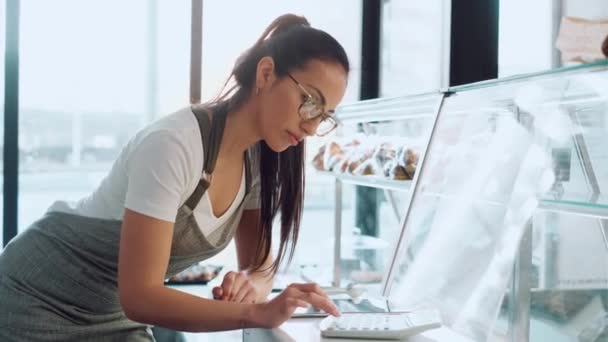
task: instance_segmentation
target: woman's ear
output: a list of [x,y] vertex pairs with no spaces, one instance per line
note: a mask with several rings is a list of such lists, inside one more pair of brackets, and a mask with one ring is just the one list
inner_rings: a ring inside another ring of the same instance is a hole
[[275,66],[273,58],[268,56],[264,56],[266,57],[261,58],[257,65],[256,74],[256,93],[265,89],[269,89],[275,81],[275,76],[274,70]]

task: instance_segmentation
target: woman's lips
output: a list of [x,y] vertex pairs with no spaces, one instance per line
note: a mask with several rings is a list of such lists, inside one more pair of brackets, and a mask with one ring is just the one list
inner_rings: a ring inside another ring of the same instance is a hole
[[296,136],[295,136],[289,132],[288,131],[288,135],[290,138],[291,145],[294,146],[298,145],[299,142]]

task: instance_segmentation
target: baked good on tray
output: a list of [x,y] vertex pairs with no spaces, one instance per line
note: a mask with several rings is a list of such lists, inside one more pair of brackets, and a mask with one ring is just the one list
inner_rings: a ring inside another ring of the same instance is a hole
[[369,136],[362,140],[354,139],[346,142],[332,139],[320,147],[312,161],[314,166],[317,170],[330,171],[340,174],[346,173],[348,174],[369,176],[373,175],[396,180],[413,180],[419,158],[419,154],[415,148],[406,145],[398,138]]
[[204,265],[196,264],[168,279],[165,283],[173,284],[186,283],[206,284],[217,276],[221,270],[223,266]]

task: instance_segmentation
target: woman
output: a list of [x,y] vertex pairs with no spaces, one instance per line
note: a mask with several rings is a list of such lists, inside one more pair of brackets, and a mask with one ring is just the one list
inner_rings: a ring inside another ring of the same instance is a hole
[[[324,134],[336,127],[336,121],[331,114],[344,95],[349,67],[347,56],[339,43],[325,32],[312,28],[303,17],[285,15],[276,19],[257,42],[238,59],[232,72],[235,85],[219,98],[209,103],[184,109],[165,117],[142,130],[124,148],[108,175],[91,195],[75,204],[56,202],[46,215],[9,243],[0,256],[0,340],[34,341],[51,340],[151,341],[150,326],[193,332],[226,330],[250,327],[276,327],[289,318],[297,307],[315,306],[333,315],[340,314],[317,284],[293,284],[272,300],[266,302],[273,276],[288,250],[290,260],[297,240],[304,195],[304,138],[316,134]],[[236,244],[240,272],[228,272],[220,286],[213,289],[214,299],[199,298],[164,286],[165,279],[221,251],[234,237]],[[272,221],[279,210],[281,214],[280,243],[276,259],[270,253]]]

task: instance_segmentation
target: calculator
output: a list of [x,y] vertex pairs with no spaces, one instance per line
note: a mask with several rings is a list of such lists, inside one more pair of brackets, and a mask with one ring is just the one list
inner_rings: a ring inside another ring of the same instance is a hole
[[441,327],[441,319],[438,311],[433,309],[425,309],[408,312],[390,312],[368,313],[343,313],[340,317],[328,316],[320,322],[320,327],[321,335],[325,337],[340,338],[392,339],[402,339],[429,330]]

